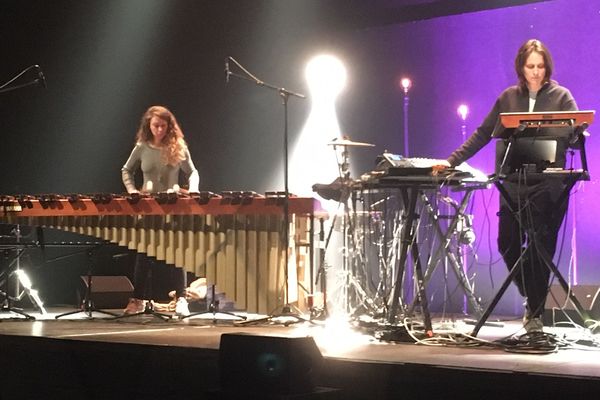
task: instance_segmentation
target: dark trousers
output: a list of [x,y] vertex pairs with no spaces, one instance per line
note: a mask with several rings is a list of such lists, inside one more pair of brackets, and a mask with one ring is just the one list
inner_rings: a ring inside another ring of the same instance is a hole
[[[165,263],[157,260],[153,257],[149,257],[145,254],[137,253],[134,268],[134,292],[133,297],[140,299],[147,299],[155,297],[149,292],[150,279],[152,268],[156,268],[160,264],[165,265]],[[176,297],[185,297],[186,277],[186,273],[184,269],[175,267],[171,265],[170,266],[169,276],[171,283],[170,287],[176,291]]]
[[527,313],[531,317],[539,317],[543,313],[544,305],[548,290],[549,280],[551,270],[539,255],[539,246],[543,247],[551,259],[555,253],[559,230],[567,210],[568,200],[564,201],[562,205],[557,204],[560,196],[564,189],[562,184],[555,182],[545,182],[527,185],[505,181],[503,185],[512,201],[517,207],[512,211],[503,195],[500,199],[498,243],[499,250],[509,270],[516,266],[517,270],[514,281],[521,295],[526,298]]

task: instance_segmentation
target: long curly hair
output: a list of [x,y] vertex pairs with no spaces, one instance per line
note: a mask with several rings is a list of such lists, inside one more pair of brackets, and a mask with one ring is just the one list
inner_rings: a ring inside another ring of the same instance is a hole
[[153,137],[150,127],[150,121],[155,116],[167,122],[167,131],[161,142],[161,156],[163,163],[171,165],[176,165],[186,158],[185,152],[187,148],[183,133],[173,113],[164,106],[155,105],[148,108],[141,118],[140,124],[136,136],[136,142],[152,143]]

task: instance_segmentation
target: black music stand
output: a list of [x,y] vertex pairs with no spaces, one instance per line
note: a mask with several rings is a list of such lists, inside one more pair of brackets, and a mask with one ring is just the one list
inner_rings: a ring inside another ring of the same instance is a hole
[[92,280],[94,266],[93,257],[94,250],[107,243],[105,242],[94,243],[94,246],[87,249],[88,261],[87,281],[86,285],[87,285],[84,298],[80,309],[60,314],[55,317],[55,319],[60,319],[60,318],[77,314],[82,313],[86,314],[87,318],[90,319],[94,318],[93,315],[94,312],[111,316],[112,317],[117,317],[117,314],[97,308],[95,307],[91,298],[93,279]]
[[[556,203],[555,209],[559,209],[566,201],[571,190],[578,180],[589,180],[585,150],[585,130],[593,121],[595,111],[570,111],[566,112],[501,113],[499,123],[502,127],[491,136],[510,140],[502,160],[502,164],[510,163],[511,145],[519,134],[523,133],[528,128],[567,128],[571,130],[570,139],[570,144],[578,143],[580,153],[582,170],[566,170],[557,173],[558,178],[548,173],[545,179],[563,179],[565,186]],[[539,245],[535,231],[532,227],[527,227],[527,237],[532,239],[541,260],[554,275],[584,322],[591,317],[583,307],[554,263],[551,257],[543,246]],[[529,242],[525,249],[510,270],[509,274],[503,283],[498,292],[473,329],[472,336],[476,336],[505,292],[519,270],[521,261],[527,249],[533,243]],[[512,213],[519,212],[517,206],[500,180],[505,176],[498,176],[494,183],[502,197],[507,203]],[[544,176],[543,172],[537,175]]]
[[[285,254],[284,259],[285,264],[284,269],[284,277],[285,285],[284,294],[285,300],[281,312],[270,315],[264,318],[240,322],[239,324],[249,324],[265,322],[274,322],[278,323],[277,318],[288,317],[296,320],[292,322],[289,321],[282,323],[287,326],[293,323],[304,322],[313,322],[300,316],[296,313],[292,311],[289,301],[289,206],[289,199],[290,195],[289,190],[288,155],[288,101],[290,96],[305,99],[304,95],[281,88],[262,81],[254,76],[235,60],[231,57],[227,57],[225,65],[226,79],[228,83],[230,76],[253,82],[257,85],[263,87],[276,91],[282,100],[284,115],[283,146],[284,176],[284,187],[283,216],[284,230],[283,228]],[[229,61],[233,62],[248,75],[242,75],[234,73],[229,70]]]

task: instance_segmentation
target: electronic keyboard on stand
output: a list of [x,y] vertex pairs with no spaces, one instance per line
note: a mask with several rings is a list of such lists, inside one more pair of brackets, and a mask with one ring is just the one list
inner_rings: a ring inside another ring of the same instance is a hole
[[[465,164],[458,168],[451,168],[434,173],[433,166],[448,164],[445,160],[422,158],[406,158],[386,152],[378,160],[377,169],[365,174],[352,184],[353,194],[364,203],[365,215],[370,216],[373,211],[373,205],[377,203],[384,214],[379,218],[383,219],[386,227],[401,227],[392,237],[384,239],[382,243],[396,242],[399,249],[396,260],[379,260],[379,264],[387,266],[385,270],[379,272],[380,277],[393,275],[392,282],[384,282],[387,314],[387,323],[394,324],[399,317],[413,317],[415,305],[421,306],[425,329],[428,335],[432,334],[431,318],[429,313],[426,289],[428,282],[437,266],[447,259],[475,315],[481,316],[482,308],[466,275],[461,260],[455,255],[455,245],[459,222],[464,220],[466,209],[475,190],[489,187],[489,177]],[[451,215],[441,216],[436,205],[439,199],[448,196],[440,194],[446,189],[463,192]],[[432,233],[435,237],[423,237],[419,230],[422,218],[426,218],[434,229]],[[427,252],[427,261],[421,260],[420,246],[431,245]],[[448,217],[448,228],[444,230],[440,221]],[[416,296],[411,299],[414,283]],[[379,257],[388,257],[384,254]]]

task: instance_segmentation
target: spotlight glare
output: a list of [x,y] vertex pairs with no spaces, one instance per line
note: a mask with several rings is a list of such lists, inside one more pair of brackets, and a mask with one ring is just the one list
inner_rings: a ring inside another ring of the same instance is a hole
[[345,86],[347,77],[346,70],[341,61],[336,57],[329,55],[319,55],[310,60],[307,65],[305,71],[305,75],[313,93],[318,92],[317,97],[322,94],[335,98],[342,90]]
[[26,273],[23,270],[19,269],[15,271],[21,285],[25,288],[29,290],[33,289],[32,288],[32,283],[30,279]]
[[405,94],[409,92],[407,91],[411,88],[412,84],[412,83],[410,79],[405,77],[401,79],[400,84],[403,89]]
[[468,113],[468,106],[464,104],[462,104],[458,107],[457,112],[457,113],[461,118],[464,122],[466,120]]
[[339,176],[338,167],[334,153],[328,144],[331,140],[340,137],[340,129],[335,108],[336,99],[346,84],[346,70],[342,62],[336,57],[329,55],[317,55],[309,60],[305,69],[305,75],[310,92],[311,109],[302,131],[292,149],[289,167],[289,174],[290,190],[297,195],[313,196],[312,186],[316,183],[330,182]]

